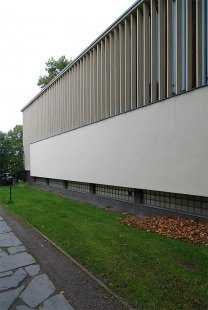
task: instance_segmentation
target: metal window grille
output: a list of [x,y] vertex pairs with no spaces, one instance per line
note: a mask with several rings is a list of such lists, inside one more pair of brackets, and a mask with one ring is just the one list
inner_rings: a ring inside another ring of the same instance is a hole
[[47,185],[47,179],[46,178],[36,177],[36,183],[42,185]]
[[64,188],[64,184],[63,180],[53,179],[49,179],[49,184],[48,185],[55,188]]
[[131,202],[133,203],[134,201],[134,190],[130,188],[126,188],[114,186],[102,185],[96,185],[95,193],[100,196],[109,197],[109,198],[119,200]]
[[143,199],[143,203],[149,205],[163,208],[168,209],[190,213],[203,216],[207,216],[208,214],[208,197],[205,197],[189,195],[163,192],[158,191],[144,190]]
[[89,183],[79,182],[72,181],[68,181],[67,184],[67,189],[73,191],[82,192],[89,193],[90,191],[90,187]]

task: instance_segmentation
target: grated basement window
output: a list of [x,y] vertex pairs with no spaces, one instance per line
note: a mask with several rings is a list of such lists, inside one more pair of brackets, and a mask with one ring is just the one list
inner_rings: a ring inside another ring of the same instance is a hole
[[64,188],[64,184],[63,180],[53,179],[49,179],[49,184],[48,185],[55,188]]
[[37,181],[34,181],[38,184],[43,185],[47,185],[47,179],[46,178],[36,177],[35,180]]
[[143,203],[149,205],[163,208],[168,209],[190,213],[203,216],[207,216],[208,214],[208,197],[205,197],[189,195],[182,194],[170,193],[155,191],[148,190],[144,190],[143,199]]
[[82,192],[89,193],[90,191],[90,187],[89,183],[79,182],[72,181],[68,181],[67,184],[67,189],[73,191]]
[[108,197],[112,199],[121,200],[130,202],[134,202],[134,190],[130,188],[126,188],[114,186],[102,185],[96,185],[95,194],[101,196]]

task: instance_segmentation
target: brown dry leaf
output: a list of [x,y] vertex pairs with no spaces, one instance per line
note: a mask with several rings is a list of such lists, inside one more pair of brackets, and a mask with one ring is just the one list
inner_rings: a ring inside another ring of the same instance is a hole
[[120,221],[128,226],[132,226],[139,229],[143,229],[147,231],[156,232],[161,235],[171,237],[175,239],[179,239],[197,244],[203,244],[208,245],[208,224],[200,220],[195,220],[187,218],[184,218],[176,216],[169,217],[165,216],[161,216],[141,218],[136,216],[130,215]]

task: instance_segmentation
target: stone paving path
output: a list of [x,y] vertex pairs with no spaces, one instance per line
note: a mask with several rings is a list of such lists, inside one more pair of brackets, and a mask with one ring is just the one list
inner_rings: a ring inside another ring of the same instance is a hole
[[42,273],[41,270],[40,265],[36,264],[35,260],[27,251],[25,247],[19,239],[15,235],[2,217],[0,217],[0,310],[16,309],[17,310],[29,310],[33,309],[46,310],[73,310],[73,308],[62,294],[56,291],[56,288],[47,275]]

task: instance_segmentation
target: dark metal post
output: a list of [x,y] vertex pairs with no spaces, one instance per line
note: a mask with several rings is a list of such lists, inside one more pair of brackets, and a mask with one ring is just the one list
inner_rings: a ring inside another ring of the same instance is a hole
[[12,196],[12,192],[11,188],[13,184],[13,177],[11,176],[8,177],[8,181],[10,188],[10,202],[11,204]]
[[11,202],[12,194],[11,187],[11,183],[10,185],[10,204]]

